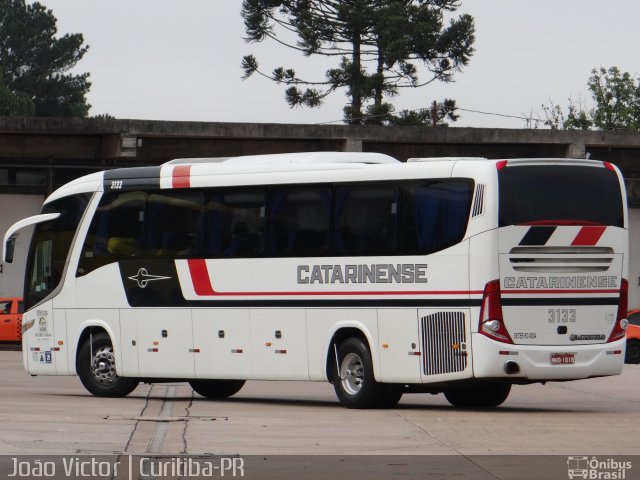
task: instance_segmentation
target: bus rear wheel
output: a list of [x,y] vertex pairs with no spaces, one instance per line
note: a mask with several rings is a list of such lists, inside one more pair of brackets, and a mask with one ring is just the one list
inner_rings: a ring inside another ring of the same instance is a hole
[[194,391],[205,398],[214,399],[226,398],[232,396],[241,390],[245,383],[245,380],[191,380],[189,383]]
[[451,405],[458,408],[493,408],[502,404],[507,398],[511,389],[511,384],[495,383],[485,383],[472,387],[452,388],[444,391],[444,395]]
[[338,362],[338,368],[332,368],[333,377],[332,381],[336,394],[341,404],[348,408],[355,409],[378,408],[387,408],[395,406],[402,393],[393,391],[386,385],[376,382],[373,371],[373,366],[370,351],[363,339],[353,337],[348,339],[341,343],[337,350]]
[[85,389],[95,396],[102,397],[124,397],[133,391],[139,383],[138,379],[121,377],[116,374],[116,367],[114,351],[110,337],[105,331],[89,336],[79,349],[76,364],[76,370]]

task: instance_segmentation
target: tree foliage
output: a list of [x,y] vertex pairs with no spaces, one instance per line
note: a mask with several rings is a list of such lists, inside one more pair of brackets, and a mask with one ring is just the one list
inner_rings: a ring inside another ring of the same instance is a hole
[[[285,86],[285,98],[290,107],[304,106],[318,107],[327,96],[339,89],[344,89],[349,100],[344,109],[344,119],[350,123],[379,123],[393,123],[394,106],[385,100],[397,96],[401,89],[421,87],[435,81],[451,82],[454,74],[467,65],[473,53],[474,33],[474,19],[468,15],[452,16],[459,6],[458,0],[243,0],[242,12],[248,42],[259,42],[270,39],[298,51],[306,56],[319,55],[336,59],[337,64],[325,72],[325,78],[313,81],[299,77],[293,68],[278,67],[267,73],[259,69],[258,60],[252,55],[245,56],[242,61],[243,79],[256,73]],[[296,42],[286,42],[287,34],[297,36]],[[421,71],[426,71],[427,77],[421,78]],[[400,115],[407,121],[411,115]],[[419,114],[411,118],[419,122]]]
[[[0,0],[0,74],[3,80],[4,89],[0,93],[1,113],[6,114],[34,114],[38,116],[87,116],[90,107],[85,97],[90,87],[87,73],[76,75],[68,73],[84,55],[89,47],[83,45],[84,40],[82,34],[66,34],[57,38],[57,21],[52,12],[37,2],[28,5],[24,0]],[[27,100],[34,106],[29,108]]]
[[22,93],[13,93],[5,85],[1,75],[0,76],[0,116],[35,116],[35,105],[28,96]]
[[566,113],[562,110],[562,106],[552,103],[542,106],[546,119],[543,123],[553,129],[584,130],[594,129],[607,130],[640,130],[640,79],[635,79],[627,72],[621,72],[618,67],[614,66],[607,69],[603,68],[593,69],[587,83],[593,104],[591,108],[580,102],[575,102],[570,98]]

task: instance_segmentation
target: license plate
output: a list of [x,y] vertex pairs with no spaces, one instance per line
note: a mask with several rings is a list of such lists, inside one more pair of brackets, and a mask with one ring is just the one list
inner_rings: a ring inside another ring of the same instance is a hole
[[575,353],[551,353],[551,365],[566,365],[575,364]]

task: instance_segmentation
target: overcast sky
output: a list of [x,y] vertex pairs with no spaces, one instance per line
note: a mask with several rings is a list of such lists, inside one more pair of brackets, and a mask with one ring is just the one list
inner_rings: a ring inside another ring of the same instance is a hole
[[[268,40],[260,44],[245,44],[240,0],[39,0],[57,16],[59,33],[82,33],[90,49],[76,68],[77,72],[90,72],[91,90],[88,97],[92,115],[107,113],[117,118],[225,122],[314,123],[340,121],[346,98],[343,92],[334,93],[320,109],[289,108],[284,101],[284,88],[258,76],[242,81],[240,63],[243,55],[254,54],[265,71],[280,65],[294,67],[300,76],[322,78],[325,69],[333,65],[326,59],[311,60]],[[460,12],[472,14],[476,23],[476,52],[463,72],[456,74],[455,83],[431,85],[417,89],[406,89],[393,102],[398,109],[425,107],[434,99],[454,98],[460,108],[518,116],[541,115],[541,105],[552,100],[566,107],[568,97],[576,100],[589,98],[586,82],[593,68],[615,66],[636,76],[640,73],[640,62],[637,23],[640,16],[640,1],[632,0],[461,0]],[[523,120],[460,111],[461,117],[455,126],[524,128]]]

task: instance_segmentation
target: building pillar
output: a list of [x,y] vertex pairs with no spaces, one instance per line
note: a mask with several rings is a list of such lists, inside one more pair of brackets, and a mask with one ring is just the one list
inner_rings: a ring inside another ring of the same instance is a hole
[[586,145],[583,143],[573,143],[568,145],[567,150],[567,158],[582,159],[586,158]]
[[346,139],[345,137],[344,150],[346,152],[362,152],[362,139],[360,138],[347,137]]

